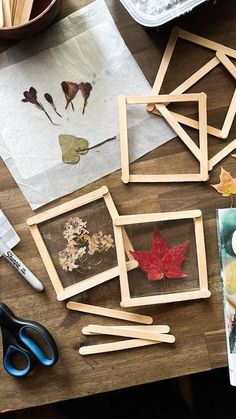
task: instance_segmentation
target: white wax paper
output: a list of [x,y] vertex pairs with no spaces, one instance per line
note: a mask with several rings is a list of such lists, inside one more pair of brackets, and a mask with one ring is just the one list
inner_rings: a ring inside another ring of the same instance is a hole
[[[32,41],[25,41],[0,55],[0,124],[1,128],[0,153],[32,208],[35,209],[57,198],[73,191],[120,168],[119,134],[118,125],[118,98],[119,94],[132,95],[144,95],[150,93],[150,86],[123,41],[103,0],[99,0],[55,24],[44,33],[38,36]],[[161,119],[148,114],[143,106],[131,107],[128,113],[130,153],[130,161],[134,161],[152,149],[175,136],[167,124]],[[81,156],[79,163],[72,165],[63,163],[58,138],[59,134],[68,134],[86,138],[91,146],[95,145],[112,136],[117,136],[115,140],[88,151],[86,155]],[[70,106],[65,110],[66,101],[61,86],[63,80],[77,82],[90,82],[93,86],[84,115],[82,115],[83,100],[79,91],[73,101],[75,109],[74,113]],[[22,102],[23,92],[32,86],[37,90],[39,99],[56,125],[51,124],[46,115],[32,104]],[[47,92],[52,95],[58,110],[64,118],[59,118],[42,96]]]

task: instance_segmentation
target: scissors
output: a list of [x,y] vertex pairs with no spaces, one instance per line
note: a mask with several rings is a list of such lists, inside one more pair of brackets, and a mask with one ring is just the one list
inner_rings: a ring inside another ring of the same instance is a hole
[[[0,326],[2,330],[3,356],[3,365],[7,373],[15,377],[23,377],[29,374],[37,361],[47,367],[53,366],[58,361],[59,355],[57,346],[52,336],[46,328],[37,322],[25,320],[16,317],[12,311],[4,304],[0,302]],[[24,357],[24,368],[17,368],[17,359],[20,355]],[[48,355],[47,357],[41,347],[43,347]],[[33,337],[37,337],[36,341]]]

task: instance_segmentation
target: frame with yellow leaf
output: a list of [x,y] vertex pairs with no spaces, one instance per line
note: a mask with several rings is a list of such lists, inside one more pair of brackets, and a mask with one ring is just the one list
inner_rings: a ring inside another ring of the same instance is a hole
[[[129,215],[116,217],[114,220],[114,230],[119,268],[121,297],[121,307],[133,307],[190,300],[210,297],[211,293],[208,288],[208,280],[206,256],[203,223],[202,212],[199,210],[189,210],[185,211],[160,213],[153,213]],[[177,221],[186,222],[187,219],[193,222],[195,240],[199,289],[181,291],[144,296],[132,296],[129,281],[125,260],[125,245],[123,239],[122,228],[136,224],[140,227],[140,224],[155,223],[170,221],[177,222]]]
[[[105,205],[112,220],[118,216],[117,210],[107,187],[104,186],[94,191],[45,211],[30,218],[26,221],[29,227],[46,269],[59,301],[64,300],[94,287],[112,279],[119,275],[119,268],[117,265],[111,268],[82,280],[72,285],[64,287],[61,279],[59,275],[52,257],[46,245],[45,239],[41,233],[38,226],[43,223],[82,207],[99,200],[104,200]],[[128,271],[137,267],[137,263],[128,251],[133,249],[132,245],[124,229],[123,228],[122,233],[125,245],[126,253],[128,259],[125,263]]]

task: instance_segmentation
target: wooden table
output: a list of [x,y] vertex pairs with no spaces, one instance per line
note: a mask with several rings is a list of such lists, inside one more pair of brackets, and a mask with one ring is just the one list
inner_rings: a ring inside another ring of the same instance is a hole
[[[17,315],[36,320],[44,324],[53,334],[58,344],[60,353],[60,362],[53,369],[37,368],[34,374],[22,380],[16,380],[7,375],[1,366],[0,389],[0,409],[19,409],[108,391],[212,369],[227,365],[219,265],[216,232],[215,209],[230,206],[230,200],[219,195],[210,185],[219,181],[220,164],[211,172],[209,181],[204,183],[160,184],[134,184],[124,185],[120,179],[120,170],[76,192],[69,197],[59,199],[57,203],[66,202],[69,198],[79,196],[105,184],[108,186],[120,214],[178,210],[199,208],[203,211],[210,289],[212,293],[211,299],[146,307],[136,311],[153,316],[156,324],[169,324],[172,332],[176,337],[176,343],[170,346],[164,345],[114,353],[84,357],[79,355],[78,348],[85,339],[81,334],[81,328],[89,323],[102,322],[112,325],[113,321],[68,311],[64,303],[56,301],[56,296],[25,221],[33,213],[4,164],[0,162],[0,198],[1,206],[22,239],[16,250],[18,255],[44,283],[46,291],[42,294],[37,294],[13,271],[10,265],[1,259],[1,300],[10,306]],[[146,31],[133,20],[117,0],[108,0],[107,4],[126,43],[152,86],[173,22],[158,30]],[[178,23],[181,27],[236,49],[236,9],[234,0],[223,2],[219,0],[215,6],[208,2],[191,13],[178,19]],[[206,91],[209,95],[208,105],[210,122],[220,126],[233,90],[233,80],[220,68],[216,68],[208,78],[199,83],[199,91]],[[176,52],[176,60],[170,70],[165,86],[166,93],[193,72],[210,55],[196,47],[184,44]],[[135,167],[155,170],[166,155],[164,166],[167,172],[171,169],[175,171],[179,170],[180,162],[185,150],[176,139],[142,158]],[[118,278],[109,282],[87,292],[82,297],[83,302],[119,309],[120,293]],[[61,18],[90,2],[89,1],[63,0]],[[229,155],[221,164],[236,177],[236,161]],[[222,146],[221,141],[210,137],[209,156],[216,153]],[[229,135],[229,140],[236,138],[236,122]],[[9,42],[1,42],[1,50],[9,46]],[[52,207],[55,203],[46,206]]]

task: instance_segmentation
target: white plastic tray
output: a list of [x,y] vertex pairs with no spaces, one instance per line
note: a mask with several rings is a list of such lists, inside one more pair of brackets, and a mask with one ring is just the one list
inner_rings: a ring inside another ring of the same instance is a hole
[[193,8],[207,0],[120,0],[123,5],[134,19],[140,24],[147,27],[156,27],[162,25],[167,22],[183,14],[192,10]]

